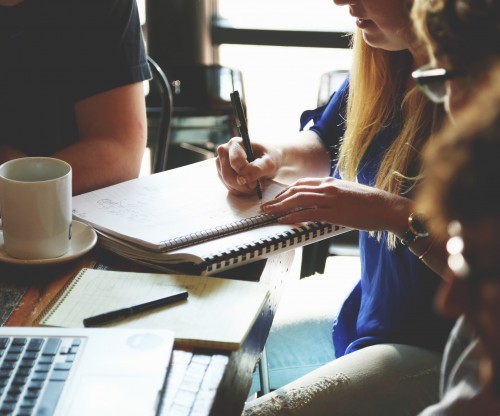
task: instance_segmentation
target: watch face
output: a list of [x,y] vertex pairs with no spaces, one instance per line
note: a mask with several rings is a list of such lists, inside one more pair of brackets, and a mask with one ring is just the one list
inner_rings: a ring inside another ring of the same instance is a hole
[[427,231],[423,220],[417,216],[415,215],[414,215],[410,217],[410,227],[415,234],[419,237],[425,237],[429,235],[428,231]]

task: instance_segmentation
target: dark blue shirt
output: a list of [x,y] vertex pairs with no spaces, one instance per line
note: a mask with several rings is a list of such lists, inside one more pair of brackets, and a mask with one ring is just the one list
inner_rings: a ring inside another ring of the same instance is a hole
[[77,141],[78,137],[74,108],[76,102],[106,91],[150,78],[150,72],[146,57],[137,8],[136,0],[26,0],[13,7],[0,7],[0,143],[6,143],[31,156],[49,155]]
[[[382,343],[398,343],[424,347],[433,350],[442,351],[452,324],[434,313],[433,302],[436,290],[440,282],[440,277],[433,272],[420,260],[405,247],[398,247],[394,250],[389,249],[387,243],[387,232],[383,233],[380,241],[375,237],[370,237],[368,232],[360,231],[360,241],[361,277],[359,282],[345,301],[333,326],[333,339],[336,356],[339,357],[367,346]],[[345,109],[349,84],[347,79],[326,105],[316,110],[305,112],[301,119],[301,127],[311,120],[315,123],[310,129],[316,132],[330,152],[332,159],[332,175],[338,176],[334,169],[338,148],[345,130]],[[363,157],[358,172],[358,183],[374,186],[380,163],[387,149],[396,137],[400,129],[400,117],[396,116],[393,122],[379,132]]]

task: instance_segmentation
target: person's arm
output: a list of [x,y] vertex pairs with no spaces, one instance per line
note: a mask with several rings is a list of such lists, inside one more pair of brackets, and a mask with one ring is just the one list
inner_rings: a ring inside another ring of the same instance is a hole
[[61,150],[52,155],[70,163],[73,169],[73,194],[78,194],[137,177],[139,173],[147,137],[147,126],[143,82],[128,85],[104,92],[80,101],[75,104],[75,111],[79,135],[79,139],[76,143]]
[[[49,156],[64,160],[72,166],[73,182],[73,194],[75,195],[134,178],[139,175],[147,137],[147,125],[143,82],[128,85],[104,92],[80,101],[75,104],[75,112],[79,134],[79,138],[77,142]],[[0,144],[0,163],[27,155],[11,146],[4,144]]]
[[[345,109],[348,93],[349,81],[347,77],[340,87],[330,98],[327,104],[314,110],[304,112],[301,117],[301,130],[297,137],[275,139],[267,141],[252,140],[252,146],[256,159],[253,163],[248,163],[241,138],[233,138],[227,143],[218,148],[217,168],[219,176],[228,189],[235,194],[254,195],[257,179],[265,186],[266,179],[275,178],[286,183],[291,183],[302,177],[325,177],[330,176],[334,155],[332,151],[339,143],[344,133],[345,125]],[[310,122],[314,122],[310,130],[304,130]]]
[[256,182],[258,178],[265,187],[265,179],[277,178],[286,182],[292,182],[296,179],[305,176],[329,176],[331,164],[328,153],[316,133],[309,131],[301,131],[297,137],[284,142],[276,142],[266,143],[258,140],[252,141],[252,146],[256,159],[251,163],[247,162],[244,146],[241,138],[235,137],[225,144],[220,146],[217,151],[218,155],[216,162],[219,176],[224,184],[232,193],[244,195],[252,195],[255,191]]
[[[354,182],[331,178],[306,178],[298,181],[279,195],[273,200],[263,205],[263,212],[280,215],[284,214],[278,221],[285,223],[297,223],[311,221],[322,221],[340,225],[360,230],[373,231],[389,231],[402,238],[408,229],[408,218],[414,209],[412,200],[375,188]],[[443,244],[437,241],[433,242],[432,236],[418,239],[409,245],[409,249],[418,257],[422,256],[421,260],[437,273],[444,277],[447,268],[446,261],[446,256]]]

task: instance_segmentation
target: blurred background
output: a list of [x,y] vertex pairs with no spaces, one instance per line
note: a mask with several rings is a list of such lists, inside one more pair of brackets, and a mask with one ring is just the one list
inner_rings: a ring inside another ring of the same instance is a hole
[[210,156],[217,145],[228,140],[233,134],[229,94],[233,88],[239,89],[246,107],[250,136],[269,139],[292,136],[299,130],[299,117],[304,110],[314,108],[328,97],[335,88],[336,78],[324,79],[329,72],[349,69],[351,59],[348,34],[354,29],[354,22],[348,13],[348,8],[335,6],[330,0],[183,0],[137,0],[149,54],[165,72],[172,90],[173,106],[168,169]]

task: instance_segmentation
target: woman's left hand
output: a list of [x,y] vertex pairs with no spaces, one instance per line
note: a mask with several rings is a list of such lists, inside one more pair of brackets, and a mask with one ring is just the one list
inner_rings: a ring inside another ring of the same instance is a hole
[[280,215],[285,214],[278,221],[284,223],[296,223],[312,221],[325,222],[362,230],[376,231],[380,230],[399,231],[405,229],[410,200],[372,187],[349,181],[329,177],[325,178],[307,178],[299,180],[281,193],[274,199],[263,205],[263,212]]

